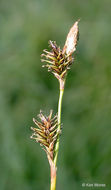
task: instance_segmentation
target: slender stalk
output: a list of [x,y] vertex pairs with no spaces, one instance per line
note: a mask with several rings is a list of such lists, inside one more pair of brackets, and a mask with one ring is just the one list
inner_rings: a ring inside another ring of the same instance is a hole
[[50,190],[56,190],[56,168],[54,163],[53,162],[50,166],[51,174],[51,181]]
[[[59,81],[60,83],[60,91],[58,105],[58,134],[60,132],[61,124],[61,116],[62,102],[64,91],[65,80],[61,80]],[[56,166],[58,154],[59,146],[59,135],[55,146],[55,156],[54,160],[55,166]]]
[[[59,134],[58,137],[55,147],[55,154],[54,161],[53,161],[49,159],[51,174],[51,181],[50,190],[56,190],[56,170],[57,170],[56,166],[58,153],[59,147]],[[60,91],[58,105],[58,128],[57,132],[59,133],[60,132],[61,124],[61,114],[62,102],[64,90],[65,80],[59,80],[60,84]]]

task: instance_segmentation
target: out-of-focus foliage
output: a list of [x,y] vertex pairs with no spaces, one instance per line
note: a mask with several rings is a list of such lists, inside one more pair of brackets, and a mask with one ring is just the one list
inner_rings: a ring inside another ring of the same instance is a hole
[[69,29],[77,19],[81,19],[79,26],[80,30],[80,39],[77,51],[75,62],[68,74],[63,103],[63,111],[62,115],[63,129],[59,154],[58,167],[57,189],[72,190],[74,189],[79,190],[83,189],[81,185],[83,182],[90,183],[105,183],[108,190],[111,188],[111,22],[111,0],[103,0],[99,1],[95,0],[91,1],[58,0],[54,1],[48,0],[1,0],[0,3],[0,147],[0,190],[49,190],[49,167],[45,153],[41,150],[40,146],[29,138],[31,134],[30,126],[33,125],[32,118],[38,114],[40,109],[44,110],[47,114],[51,108],[57,113],[58,85],[57,80],[45,69],[41,67],[40,56],[43,49],[47,48],[48,44],[48,40],[56,40],[57,44],[63,46]]

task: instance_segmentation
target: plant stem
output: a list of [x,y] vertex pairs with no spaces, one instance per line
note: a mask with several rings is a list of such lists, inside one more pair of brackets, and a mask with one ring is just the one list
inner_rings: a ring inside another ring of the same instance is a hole
[[50,190],[56,190],[56,168],[54,163],[52,162],[50,166],[51,174],[51,183]]
[[[61,80],[59,81],[60,83],[60,91],[58,105],[58,134],[60,132],[61,124],[61,114],[62,102],[64,91],[65,80]],[[56,167],[58,153],[59,147],[59,134],[58,137],[55,147],[55,156],[54,161]]]
[[[58,137],[57,141],[55,145],[55,154],[54,161],[53,161],[50,162],[49,160],[51,172],[51,183],[50,190],[56,190],[56,170],[57,170],[56,166],[58,153],[59,147],[59,135],[58,136]],[[61,114],[62,102],[64,91],[65,80],[61,80],[63,79],[59,80],[60,84],[60,91],[58,105],[58,130],[57,128],[58,135],[60,132],[61,126]]]

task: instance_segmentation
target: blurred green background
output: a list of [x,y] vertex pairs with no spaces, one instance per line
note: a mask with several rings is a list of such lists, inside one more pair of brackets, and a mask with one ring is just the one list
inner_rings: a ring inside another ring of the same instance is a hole
[[94,0],[90,1],[86,0],[13,0],[8,1],[2,0],[0,2],[0,147],[0,190],[48,190],[50,183],[49,176],[50,178],[49,167],[45,153],[38,144],[29,138],[32,133],[29,126],[33,125],[32,118],[38,114],[40,109],[44,110],[46,114],[52,109],[57,113],[58,89],[58,81],[45,69],[41,67],[40,55],[43,49],[48,48],[48,40],[56,40],[57,44],[63,47],[68,32],[73,23],[80,18],[81,20],[79,24],[80,34],[80,38],[76,54],[75,62],[72,66],[67,78],[63,103],[62,121],[63,127],[58,162],[57,190],[75,190],[88,189],[82,187],[81,183],[95,183],[106,184],[106,188],[96,188],[111,190],[111,60],[111,0]]

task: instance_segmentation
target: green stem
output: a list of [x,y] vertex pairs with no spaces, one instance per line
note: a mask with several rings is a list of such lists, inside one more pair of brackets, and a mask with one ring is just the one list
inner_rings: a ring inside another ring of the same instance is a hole
[[[58,134],[60,132],[61,126],[61,114],[62,102],[64,91],[65,80],[61,80],[59,81],[60,83],[60,92],[58,106]],[[58,154],[59,146],[59,134],[58,137],[55,147],[55,155],[54,162],[55,166],[56,166]]]
[[[54,161],[52,162],[50,162],[51,176],[51,183],[50,190],[56,190],[56,170],[57,170],[56,166],[58,154],[59,146],[59,135],[58,136],[58,137],[57,141],[55,145],[55,154]],[[57,128],[58,135],[60,132],[61,126],[61,114],[62,102],[64,91],[65,80],[61,80],[63,79],[59,80],[60,84],[60,91],[58,105],[58,130]]]

